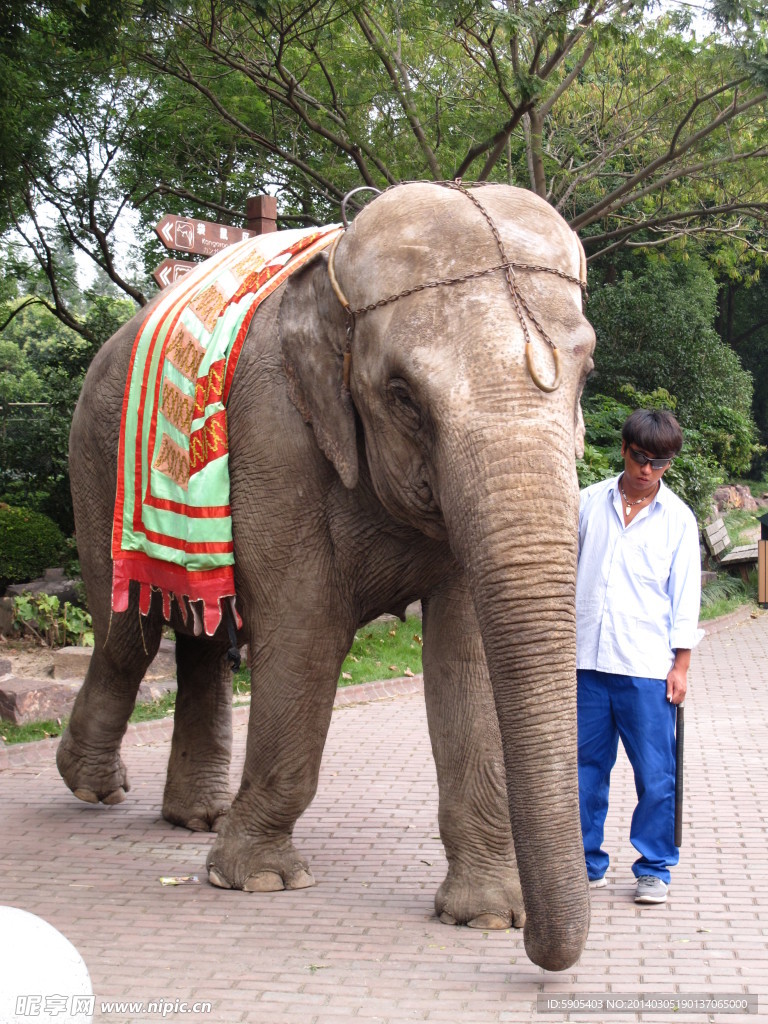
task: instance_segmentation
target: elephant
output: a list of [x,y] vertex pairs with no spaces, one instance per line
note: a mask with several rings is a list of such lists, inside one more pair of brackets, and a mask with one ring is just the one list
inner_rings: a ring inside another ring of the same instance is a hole
[[439,828],[449,870],[434,899],[440,921],[486,928],[522,925],[528,958],[547,970],[565,970],[581,956],[589,928],[589,893],[580,832],[576,754],[575,589],[578,495],[575,460],[583,450],[582,388],[591,369],[595,335],[582,310],[584,249],[559,213],[531,192],[506,185],[412,182],[391,187],[364,205],[332,246],[299,269],[261,304],[248,329],[227,404],[238,641],[249,645],[251,703],[243,779],[233,800],[229,788],[232,692],[226,627],[196,636],[174,604],[169,616],[158,593],[142,611],[134,588],[126,612],[110,613],[111,537],[121,405],[132,345],[143,312],[103,345],[89,368],[71,426],[70,469],[81,568],[93,617],[96,649],[57,753],[59,772],[77,798],[119,804],[130,787],[119,750],[140,682],[158,647],[165,618],[175,630],[178,692],[162,813],[170,823],[218,833],[206,862],[212,885],[261,893],[314,885],[309,865],[291,841],[294,824],[313,799],[341,666],[360,625],[421,599],[423,611],[423,676],[428,725],[437,770]]

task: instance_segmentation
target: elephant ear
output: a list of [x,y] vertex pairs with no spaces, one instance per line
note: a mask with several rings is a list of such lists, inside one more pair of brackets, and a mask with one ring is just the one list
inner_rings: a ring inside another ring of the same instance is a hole
[[343,361],[346,342],[346,318],[342,307],[331,286],[327,268],[327,255],[322,253],[292,274],[284,290],[279,313],[279,332],[290,399],[313,429],[318,445],[337,470],[344,485],[351,490],[357,485],[358,464],[354,407],[349,394],[343,383]]

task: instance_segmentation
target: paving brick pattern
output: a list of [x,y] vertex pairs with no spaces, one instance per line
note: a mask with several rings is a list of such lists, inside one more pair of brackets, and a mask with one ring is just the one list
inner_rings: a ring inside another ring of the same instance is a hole
[[[296,828],[296,844],[309,857],[318,885],[310,890],[263,895],[218,891],[205,883],[204,860],[213,838],[171,826],[159,814],[170,732],[167,722],[130,728],[123,751],[134,786],[125,803],[112,809],[81,804],[65,790],[53,764],[54,741],[1,750],[0,902],[39,914],[70,938],[87,962],[97,997],[96,1019],[114,1024],[157,1020],[267,1024],[404,1024],[413,1020],[457,1024],[574,1020],[626,1024],[633,1021],[768,1022],[768,726],[768,615],[761,614],[713,630],[696,652],[686,718],[686,800],[682,854],[666,906],[640,908],[634,902],[628,822],[634,802],[632,779],[623,753],[615,770],[606,841],[613,858],[607,888],[593,892],[593,918],[588,947],[576,967],[551,975],[526,960],[519,931],[489,932],[443,926],[433,917],[433,896],[446,868],[436,824],[436,783],[418,678],[342,691],[333,718],[316,799]],[[758,1014],[684,1013],[549,1013],[537,1007],[537,995],[594,995],[750,993],[759,995]],[[210,1001],[211,1013],[99,1012],[101,1000],[144,1001]],[[242,763],[247,711],[237,710],[234,779]],[[197,875],[201,884],[162,887],[159,877]]]

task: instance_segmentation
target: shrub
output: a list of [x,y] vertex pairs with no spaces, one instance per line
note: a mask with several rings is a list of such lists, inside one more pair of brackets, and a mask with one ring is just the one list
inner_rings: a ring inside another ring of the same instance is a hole
[[580,489],[605,479],[619,471],[616,461],[611,459],[611,454],[602,449],[585,442],[583,458],[577,462],[577,473]]
[[14,599],[14,624],[21,633],[30,632],[43,643],[51,647],[58,647],[66,645],[94,646],[94,638],[90,613],[67,602],[62,605],[56,595],[38,594],[25,594]]
[[753,421],[747,416],[735,410],[722,406],[711,415],[708,422],[700,426],[700,432],[704,441],[717,462],[729,477],[739,477],[749,473],[753,460],[765,453],[765,447],[757,443],[757,432]]
[[28,509],[1,505],[0,510],[0,592],[10,584],[27,582],[38,577],[49,567],[57,564],[64,546],[65,539],[62,533],[53,521],[43,514]]
[[718,287],[711,269],[696,255],[688,254],[685,259],[663,260],[652,258],[633,260],[633,272],[625,271],[614,285],[593,286],[586,313],[598,336],[595,354],[596,375],[587,386],[587,394],[602,393],[619,399],[622,383],[647,392],[666,387],[677,399],[676,415],[684,428],[708,424],[722,407],[751,420],[752,376],[742,368],[737,354],[722,341],[714,329]]

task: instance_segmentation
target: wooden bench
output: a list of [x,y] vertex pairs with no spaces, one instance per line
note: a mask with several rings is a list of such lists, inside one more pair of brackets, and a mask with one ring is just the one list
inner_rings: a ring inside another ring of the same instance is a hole
[[758,555],[758,547],[757,542],[750,544],[733,547],[723,519],[719,518],[704,528],[703,537],[710,556],[710,566],[715,569],[722,569],[738,568],[744,582],[748,581],[749,570],[757,563]]

